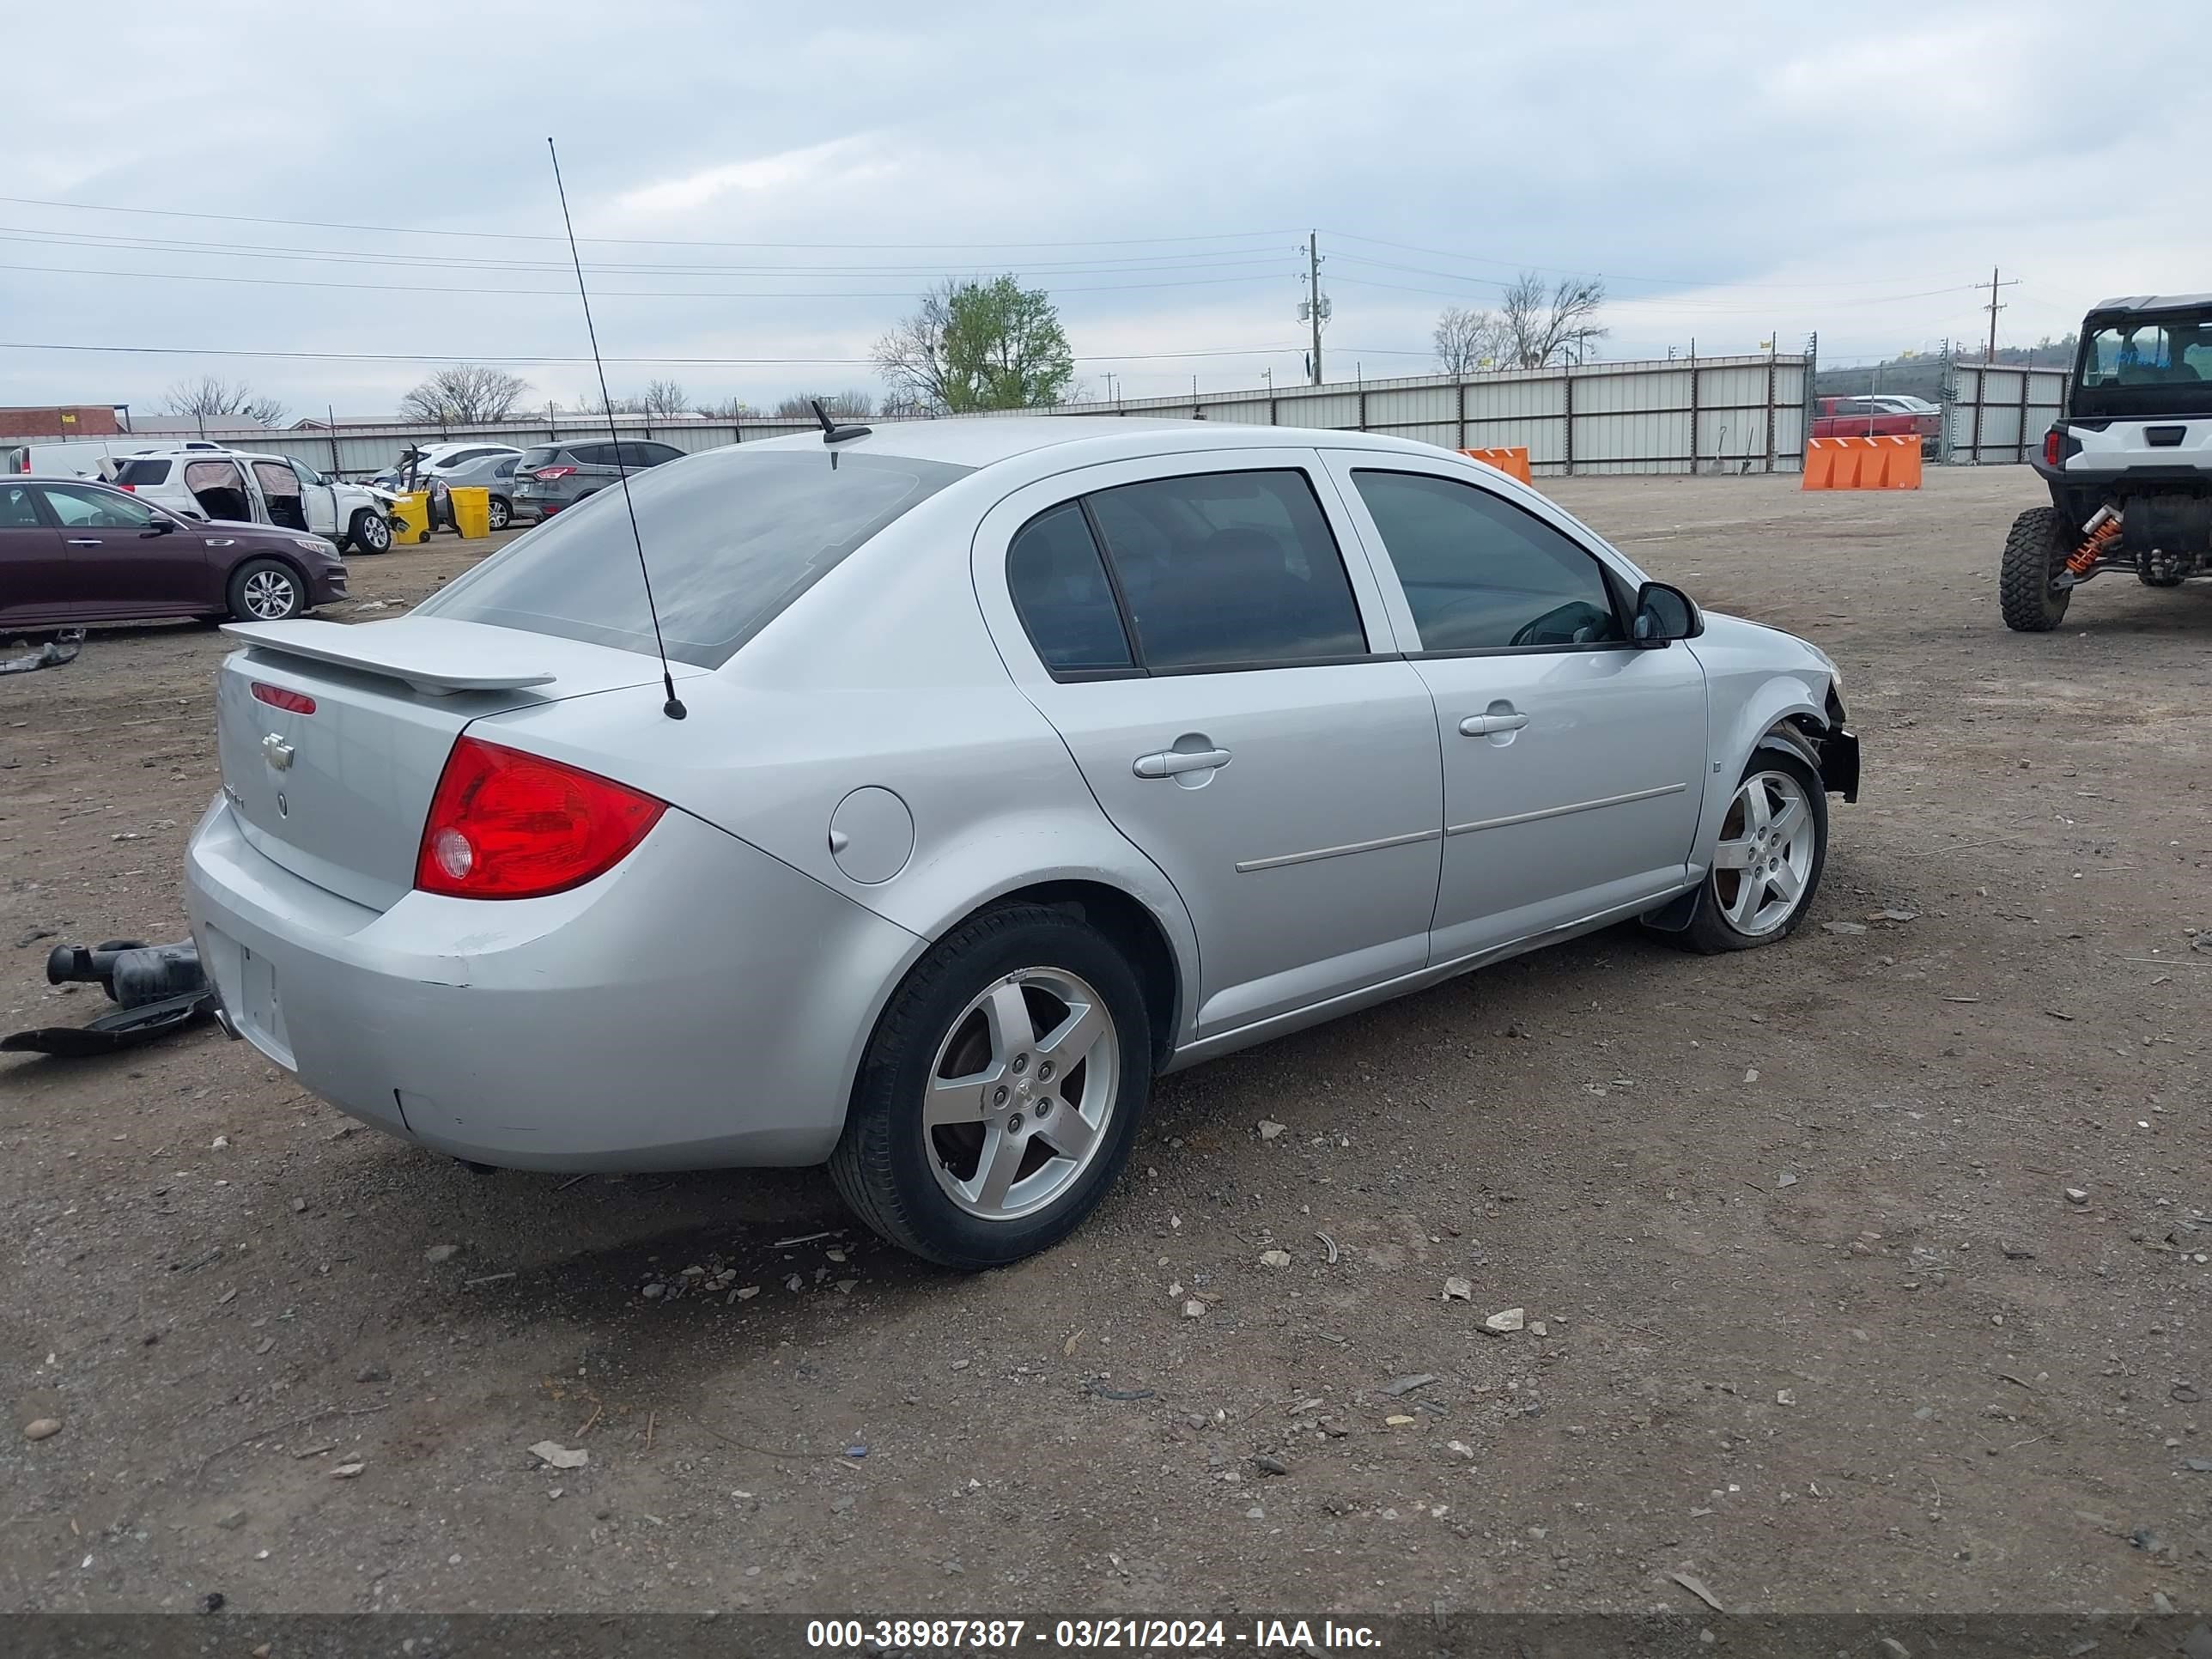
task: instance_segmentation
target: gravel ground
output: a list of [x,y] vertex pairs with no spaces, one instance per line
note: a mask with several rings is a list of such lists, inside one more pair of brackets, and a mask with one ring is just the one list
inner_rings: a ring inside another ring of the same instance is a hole
[[[1007,1272],[958,1279],[920,1267],[854,1230],[817,1172],[574,1179],[471,1172],[360,1128],[211,1031],[104,1061],[0,1059],[0,1391],[13,1415],[0,1448],[0,1607],[184,1609],[216,1591],[241,1610],[739,1608],[903,1612],[1692,1607],[1685,1571],[1732,1608],[2027,1611],[2203,1603],[2212,1463],[2197,1316],[2211,1279],[2203,994],[2212,988],[2205,725],[2212,584],[2154,592],[2121,575],[2086,589],[2063,632],[2019,637],[1997,621],[1994,563],[2006,523],[2039,489],[2024,470],[1935,472],[1920,495],[1800,495],[1787,478],[1559,481],[1557,497],[1705,602],[1807,634],[1841,661],[1866,753],[1866,797],[1843,808],[1814,917],[1783,948],[1696,960],[1620,928],[1169,1080],[1121,1190],[1068,1246]],[[208,629],[103,630],[70,668],[0,681],[0,1027],[82,1021],[99,995],[43,987],[44,939],[180,936],[180,848],[216,781],[207,690],[222,642]],[[362,600],[409,604],[471,556],[452,544],[354,562]],[[532,1454],[542,1442],[589,1454],[565,1470]],[[1491,1335],[1485,1316],[1523,1308],[1526,1329]]]

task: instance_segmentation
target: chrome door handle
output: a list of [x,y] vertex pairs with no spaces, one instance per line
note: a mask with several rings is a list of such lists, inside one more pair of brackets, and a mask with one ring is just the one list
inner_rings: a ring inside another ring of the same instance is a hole
[[1516,712],[1509,714],[1469,715],[1460,722],[1459,730],[1462,735],[1474,737],[1519,730],[1528,726],[1529,717],[1524,713]]
[[1199,751],[1162,751],[1138,757],[1132,767],[1135,775],[1144,778],[1165,778],[1192,772],[1216,769],[1227,764],[1231,757],[1229,750],[1217,748]]
[[71,546],[97,546],[104,544],[104,538],[68,538],[66,544]]

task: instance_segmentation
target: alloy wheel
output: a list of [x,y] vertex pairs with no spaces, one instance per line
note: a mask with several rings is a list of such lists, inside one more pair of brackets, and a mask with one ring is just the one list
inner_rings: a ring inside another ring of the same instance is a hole
[[246,607],[257,617],[263,620],[281,620],[291,616],[297,605],[296,587],[291,578],[278,570],[263,569],[250,574],[243,586],[242,595]]
[[1814,813],[1803,784],[1790,773],[1778,769],[1757,771],[1745,779],[1730,803],[1714,857],[1714,896],[1730,927],[1747,937],[1761,937],[1785,926],[1804,900],[1817,848]]
[[952,1022],[931,1066],[921,1117],[928,1162],[943,1191],[961,1210],[984,1220],[1010,1221],[1043,1208],[1069,1189],[1096,1159],[1120,1095],[1120,1039],[1106,1002],[1089,983],[1063,969],[1039,967],[1005,975],[978,994]]

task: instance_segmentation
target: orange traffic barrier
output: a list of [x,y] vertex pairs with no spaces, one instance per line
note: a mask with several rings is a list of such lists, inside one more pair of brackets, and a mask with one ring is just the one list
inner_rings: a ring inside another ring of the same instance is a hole
[[1528,450],[1526,447],[1472,448],[1462,449],[1459,453],[1498,469],[1525,483],[1533,483]]
[[1814,438],[1808,442],[1802,482],[1803,490],[1917,489],[1922,487],[1922,445],[1917,434]]

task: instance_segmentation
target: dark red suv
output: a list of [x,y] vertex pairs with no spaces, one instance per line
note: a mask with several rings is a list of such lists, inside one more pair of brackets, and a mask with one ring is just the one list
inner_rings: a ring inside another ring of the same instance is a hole
[[0,629],[192,616],[229,617],[244,621],[278,621],[346,597],[346,566],[331,544],[319,537],[259,524],[187,520],[110,486],[84,479],[0,478]]

